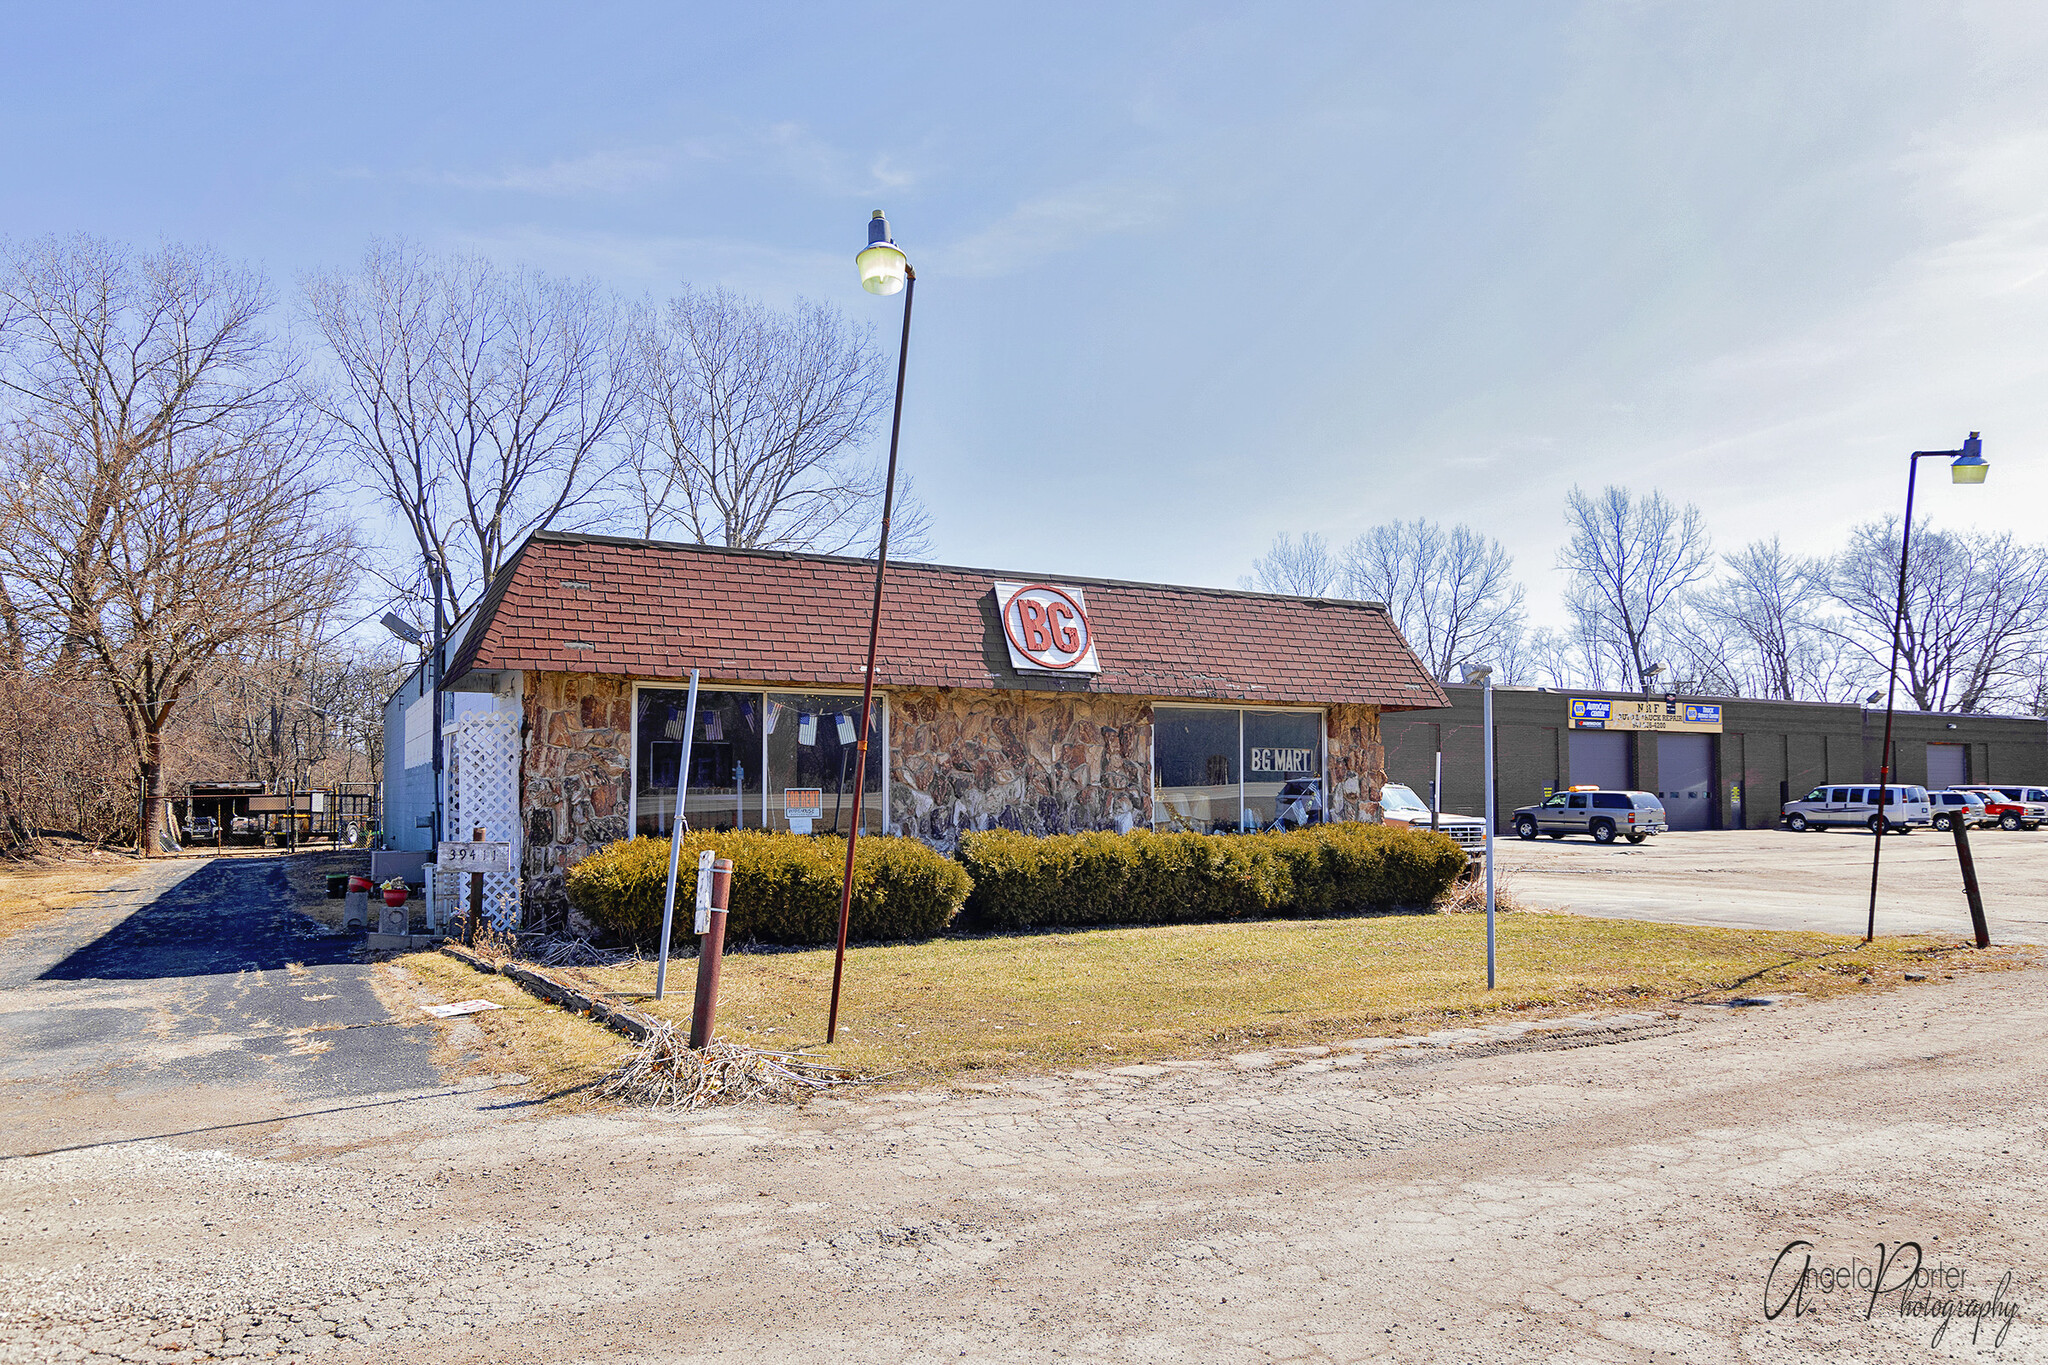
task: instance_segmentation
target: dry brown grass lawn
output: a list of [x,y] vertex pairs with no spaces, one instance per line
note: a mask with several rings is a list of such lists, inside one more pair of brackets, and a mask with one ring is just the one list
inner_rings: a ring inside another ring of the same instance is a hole
[[[524,1074],[542,1095],[570,1104],[588,1101],[590,1090],[632,1054],[632,1042],[588,1019],[536,998],[503,976],[481,972],[437,950],[399,955],[381,964],[373,980],[387,1005],[402,1018],[430,1018],[418,1012],[422,1004],[486,998],[504,1008],[434,1023],[442,1038],[436,1059],[449,1075]],[[477,1034],[467,1033],[462,1026],[474,1024]]]
[[132,875],[133,863],[124,860],[101,863],[65,863],[31,864],[0,868],[0,940],[22,932],[92,899],[91,893],[124,883],[122,879]]
[[[1866,948],[1857,939],[1817,934],[1696,928],[1548,913],[1520,913],[1499,919],[1499,990],[1484,989],[1484,917],[1440,914],[1099,930],[1019,936],[960,937],[915,944],[856,947],[848,951],[839,1041],[822,1047],[832,959],[831,950],[730,955],[724,969],[718,1036],[730,1041],[786,1049],[806,1048],[851,1067],[918,1078],[1223,1055],[1252,1049],[1417,1032],[1499,1016],[1514,1017],[1724,1001],[1735,995],[1798,992],[1813,998],[1904,982],[1903,976],[2002,968],[2033,960],[2032,952],[1979,952],[1933,938],[1883,938]],[[652,990],[652,964],[566,972],[617,994]],[[687,1023],[696,964],[672,962],[669,999],[641,1007]]]

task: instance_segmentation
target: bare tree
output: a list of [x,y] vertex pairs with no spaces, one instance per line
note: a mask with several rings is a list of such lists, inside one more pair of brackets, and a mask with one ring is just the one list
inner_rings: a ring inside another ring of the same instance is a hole
[[[377,243],[354,273],[313,277],[304,286],[307,309],[334,358],[337,384],[322,406],[339,434],[356,480],[390,508],[410,532],[423,564],[440,563],[447,572],[429,575],[426,595],[441,626],[452,624],[478,598],[507,556],[529,534],[588,511],[619,460],[613,443],[630,394],[626,366],[629,332],[617,303],[593,283],[555,280],[526,270],[505,271],[478,257],[428,255],[402,243]],[[413,576],[405,573],[389,585],[407,591]]]
[[275,632],[244,645],[244,652],[220,657],[195,692],[211,738],[238,776],[275,783],[289,778],[313,782],[374,780],[382,761],[382,706],[408,668],[386,646],[361,647],[335,632],[331,618],[317,614],[279,622]]
[[1356,538],[1341,555],[1344,588],[1348,596],[1384,602],[1405,637],[1439,681],[1449,681],[1459,661],[1497,656],[1519,645],[1524,613],[1525,590],[1513,578],[1513,559],[1497,541],[1461,524],[1447,529],[1436,523],[1420,519],[1377,526]]
[[[854,328],[830,306],[800,301],[786,314],[723,289],[683,292],[655,311],[638,331],[634,352],[634,397],[626,475],[643,537],[672,532],[699,543],[734,547],[871,553],[879,532],[885,470],[859,453],[888,402],[888,366],[866,330]],[[898,488],[891,547],[916,555],[928,545],[928,518],[906,479]]]
[[[2048,642],[2048,551],[2016,542],[2009,534],[1995,536],[1946,533],[1922,527],[1915,530],[1900,637],[1900,680],[1910,701],[1921,710],[1978,711],[1998,704],[2027,705],[2035,661]],[[1888,663],[1897,604],[1901,525],[1895,517],[1854,528],[1846,551],[1834,561],[1830,592],[1845,617],[1833,631],[1866,661],[1866,678],[1882,681]]]
[[105,689],[126,726],[144,797],[142,851],[151,854],[163,817],[166,732],[198,675],[224,652],[268,631],[281,616],[325,607],[349,542],[324,519],[317,499],[321,433],[290,360],[262,325],[270,299],[261,278],[197,251],[174,247],[138,255],[107,243],[81,238],[36,243],[9,254],[4,288],[6,345],[0,383],[8,404],[0,470],[9,503],[0,569],[18,614],[35,622],[57,677],[88,671]]
[[1276,536],[1268,552],[1253,561],[1253,572],[1239,580],[1244,589],[1301,596],[1325,596],[1335,587],[1342,573],[1342,565],[1320,533],[1304,534],[1298,542],[1283,531]]
[[1559,558],[1559,567],[1569,575],[1566,600],[1599,653],[1611,656],[1631,687],[1640,684],[1653,656],[1659,631],[1690,588],[1710,572],[1711,544],[1697,506],[1676,507],[1657,490],[1639,498],[1626,489],[1611,485],[1592,497],[1575,486],[1567,496],[1567,522],[1571,535]]
[[1682,602],[1665,628],[1665,648],[1680,664],[1680,676],[1700,689],[1781,700],[1828,700],[1851,686],[1853,669],[1833,628],[1829,561],[1789,554],[1776,536],[1722,556],[1722,574],[1716,582]]

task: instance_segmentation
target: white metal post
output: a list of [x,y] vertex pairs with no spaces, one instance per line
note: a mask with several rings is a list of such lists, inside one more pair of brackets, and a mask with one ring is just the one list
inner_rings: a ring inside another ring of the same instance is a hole
[[1496,811],[1494,768],[1494,736],[1492,694],[1493,687],[1490,674],[1483,681],[1483,768],[1485,832],[1486,926],[1487,985],[1490,991],[1495,987],[1496,969],[1494,830]]
[[680,756],[671,833],[671,853],[661,934],[655,998],[659,1001],[664,996],[666,971],[669,955],[676,890],[688,775],[698,700],[698,670],[692,669],[690,676],[684,739]]

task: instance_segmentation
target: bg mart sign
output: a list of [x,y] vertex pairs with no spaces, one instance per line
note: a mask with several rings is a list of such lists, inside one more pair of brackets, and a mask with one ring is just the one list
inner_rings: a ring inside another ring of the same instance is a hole
[[1101,672],[1089,623],[1085,598],[1082,589],[1043,583],[995,583],[995,595],[1011,662],[1018,671],[1073,674],[1096,674]]
[[1570,699],[1570,729],[1719,733],[1723,731],[1722,708],[1717,704],[1695,703],[1669,697],[1662,700],[1644,700]]

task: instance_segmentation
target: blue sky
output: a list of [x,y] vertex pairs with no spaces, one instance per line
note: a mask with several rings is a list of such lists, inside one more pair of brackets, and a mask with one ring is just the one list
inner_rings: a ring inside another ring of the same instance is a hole
[[529,5],[38,7],[12,16],[1,90],[0,231],[205,241],[269,269],[287,294],[299,272],[351,262],[373,235],[397,235],[603,279],[634,295],[723,283],[775,300],[830,298],[892,339],[896,305],[860,293],[851,267],[869,209],[885,206],[921,277],[902,454],[934,516],[934,559],[1014,569],[1231,585],[1279,529],[1348,536],[1397,515],[1468,521],[1508,542],[1541,619],[1553,619],[1563,490],[1616,480],[1701,503],[1722,546],[1774,533],[1809,551],[1901,503],[1905,453],[1983,430],[1994,471],[1984,490],[1933,489],[1922,505],[1936,522],[2048,536],[2048,8],[2037,4],[1724,4],[803,6]]

